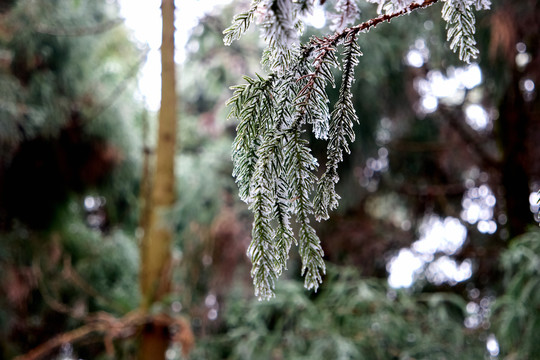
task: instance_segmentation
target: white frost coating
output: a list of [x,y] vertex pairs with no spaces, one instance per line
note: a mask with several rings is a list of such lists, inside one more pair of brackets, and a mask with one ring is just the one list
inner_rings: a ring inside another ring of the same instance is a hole
[[475,30],[475,16],[473,10],[473,5],[484,6],[481,1],[477,0],[446,0],[442,10],[442,17],[447,23],[447,39],[450,43],[450,49],[455,52],[459,52],[459,56],[460,60],[470,63],[471,58],[476,58],[480,52],[476,47],[476,42],[474,38]]
[[278,29],[283,32],[280,37],[281,40],[280,45],[291,46],[297,44],[299,40],[298,31],[295,30],[294,21],[293,17],[295,13],[292,8],[292,0],[277,0],[277,6],[279,10],[279,14],[276,14],[276,16],[281,23]]
[[292,0],[267,0],[259,3],[255,15],[260,26],[261,30],[261,35],[267,45],[262,58],[262,64],[272,71],[282,74],[298,56],[299,52],[299,36],[302,30],[300,22],[296,20],[298,9],[298,5]]
[[323,114],[326,115],[322,118],[319,118],[314,122],[313,127],[314,134],[317,139],[327,140],[328,138],[329,126],[329,118],[330,118],[329,114]]
[[276,12],[268,7],[268,2],[261,3],[259,6],[259,20],[262,24],[264,29],[263,36],[265,40],[275,44],[269,45],[285,47],[298,43],[298,33],[295,29],[294,25],[293,12],[291,8],[291,0],[277,0]]
[[414,0],[366,0],[372,3],[378,4],[377,12],[380,14],[392,14],[400,11],[406,8],[414,2]]
[[337,11],[337,14],[330,14],[329,17],[333,23],[330,27],[331,30],[339,32],[343,31],[347,26],[355,23],[356,19],[358,19],[360,15],[360,10],[359,10],[355,0],[338,0],[335,6],[335,10]]
[[444,0],[449,3],[454,7],[456,7],[462,10],[463,10],[472,6],[475,6],[476,10],[487,10],[491,8],[491,0]]
[[487,10],[491,8],[491,1],[489,0],[476,0],[475,2],[476,10]]

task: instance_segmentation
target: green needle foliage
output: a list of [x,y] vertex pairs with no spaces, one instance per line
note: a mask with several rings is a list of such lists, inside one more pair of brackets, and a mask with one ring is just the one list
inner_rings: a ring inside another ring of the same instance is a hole
[[313,359],[364,359],[368,360],[407,359],[483,359],[486,352],[484,342],[476,335],[483,330],[468,330],[462,326],[466,313],[466,302],[455,294],[435,293],[416,296],[389,288],[385,282],[377,279],[362,279],[354,269],[328,266],[329,282],[324,284],[317,296],[310,296],[296,281],[286,280],[277,285],[279,296],[267,302],[232,301],[227,309],[225,321],[230,329],[227,336],[219,340],[213,339],[200,349],[196,356],[208,359]]
[[[439,0],[426,0],[419,2],[408,0],[367,0],[378,4],[380,16],[358,25],[347,28],[359,15],[356,1],[336,1],[335,8],[339,14],[332,14],[334,34],[321,38],[313,37],[303,45],[299,40],[303,27],[300,17],[310,12],[316,0],[253,0],[249,10],[236,16],[231,26],[224,31],[224,43],[229,45],[246,31],[256,16],[267,47],[263,53],[261,62],[269,72],[268,76],[244,77],[246,83],[233,87],[234,93],[228,104],[231,108],[229,118],[238,120],[237,135],[233,145],[233,173],[238,185],[241,199],[248,203],[254,215],[252,239],[248,254],[253,264],[252,274],[256,294],[261,300],[273,297],[275,281],[285,267],[292,242],[298,245],[306,288],[317,290],[325,272],[322,247],[309,219],[314,215],[318,221],[329,218],[328,211],[337,208],[340,197],[334,189],[339,180],[338,165],[343,159],[343,151],[349,153],[349,143],[355,140],[353,125],[359,121],[353,105],[351,88],[354,81],[354,70],[362,54],[357,43],[358,35],[381,23],[406,13],[435,4]],[[475,30],[473,8],[484,9],[489,7],[489,1],[445,0],[442,17],[448,24],[448,39],[453,50],[459,49],[459,58],[467,62],[478,54],[473,36]],[[326,167],[319,178],[319,163],[312,154],[306,133],[310,128],[315,138],[327,141]],[[342,73],[339,96],[331,111],[326,89],[330,85],[335,88],[334,72],[338,68]],[[294,235],[290,223],[291,216],[298,224],[298,235]]]

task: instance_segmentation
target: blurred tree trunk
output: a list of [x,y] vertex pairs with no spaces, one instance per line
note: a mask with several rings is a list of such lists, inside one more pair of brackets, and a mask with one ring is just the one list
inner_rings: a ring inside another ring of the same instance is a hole
[[[160,300],[170,291],[172,270],[171,265],[171,255],[172,229],[165,219],[167,212],[175,201],[175,185],[174,166],[177,128],[176,121],[176,88],[174,54],[174,0],[162,0],[163,29],[161,50],[162,66],[162,93],[156,156],[155,174],[151,182],[150,199],[146,205],[149,210],[143,210],[142,221],[146,227],[141,244],[141,264],[140,283],[142,294],[142,309],[147,311],[153,303]],[[144,329],[140,349],[140,359],[164,359],[169,342],[169,332],[167,327],[157,324],[149,325]]]
[[534,223],[533,215],[529,208],[529,197],[530,193],[528,168],[534,159],[530,159],[526,141],[532,124],[531,117],[528,111],[528,107],[523,98],[519,86],[521,76],[514,68],[511,82],[506,92],[499,110],[499,121],[501,141],[504,152],[502,175],[502,182],[505,192],[506,212],[507,210],[509,237],[513,238],[524,233],[528,225]]
[[[540,38],[539,34],[540,22],[540,7],[537,0],[529,0],[517,3],[510,0],[506,0],[499,11],[499,16],[505,20],[492,29],[496,36],[504,35],[510,40],[506,43],[493,41],[506,54],[510,81],[504,93],[499,109],[499,139],[503,152],[503,164],[501,174],[504,191],[504,197],[508,221],[507,227],[510,239],[525,233],[530,225],[535,224],[533,213],[530,210],[529,197],[531,192],[536,190],[539,171],[538,161],[538,151],[540,118],[538,96],[528,98],[522,88],[522,82],[526,79],[532,80],[537,85],[540,77]],[[528,63],[521,69],[515,60],[516,53],[516,44],[519,40],[527,44],[526,51],[530,57]]]

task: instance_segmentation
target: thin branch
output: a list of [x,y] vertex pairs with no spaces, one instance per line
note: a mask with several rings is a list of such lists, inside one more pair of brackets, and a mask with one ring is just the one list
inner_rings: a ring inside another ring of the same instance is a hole
[[372,27],[374,27],[383,22],[389,22],[394,18],[406,14],[408,14],[414,10],[428,7],[438,2],[440,0],[426,0],[421,3],[413,3],[407,7],[400,11],[395,13],[382,15],[352,27],[347,28],[340,32],[337,32],[333,35],[322,38],[313,37],[308,46],[311,48],[315,48],[322,46],[332,47],[336,46],[339,40],[352,36],[356,36],[359,32],[368,30]]
[[37,360],[43,358],[64,344],[71,343],[76,343],[96,334],[102,337],[105,344],[109,344],[108,349],[111,352],[110,345],[112,340],[118,338],[128,338],[134,336],[141,327],[150,324],[158,325],[176,329],[176,333],[171,340],[181,344],[183,353],[187,354],[194,344],[194,337],[187,321],[179,317],[173,317],[164,314],[148,315],[144,312],[137,310],[127,314],[121,318],[116,318],[109,314],[104,312],[97,313],[94,317],[87,317],[88,323],[76,329],[58,335],[35,348],[29,352],[13,359],[16,360]]
[[97,104],[92,108],[88,117],[90,119],[94,119],[100,115],[115,103],[118,99],[124,92],[127,88],[127,84],[134,79],[135,79],[142,65],[146,60],[149,50],[147,48],[139,57],[135,63],[131,65],[124,77],[106,97],[101,102]]
[[[113,310],[121,313],[127,311],[119,304],[117,304],[110,299],[100,293],[87,282],[73,267],[71,262],[71,258],[68,256],[64,258],[62,274],[64,279],[71,282],[85,293],[90,296],[100,301]],[[32,266],[32,270],[38,282],[38,288],[45,302],[49,306],[55,311],[68,315],[76,319],[82,319],[85,314],[72,307],[57,300],[54,293],[48,289],[44,280],[45,277],[42,271],[42,267],[40,262],[38,259],[34,259]]]
[[61,27],[53,27],[41,24],[36,25],[35,30],[37,32],[43,34],[55,36],[76,37],[85,36],[90,36],[107,32],[124,23],[124,19],[119,18],[106,21],[102,23],[84,27],[71,28]]

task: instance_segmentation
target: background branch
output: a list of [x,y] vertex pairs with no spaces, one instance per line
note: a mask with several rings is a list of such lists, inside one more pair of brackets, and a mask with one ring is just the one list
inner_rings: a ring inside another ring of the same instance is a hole
[[91,336],[101,336],[109,352],[115,350],[111,348],[112,340],[120,338],[128,338],[136,335],[141,328],[146,325],[165,326],[173,329],[177,331],[170,340],[181,345],[183,354],[187,354],[194,345],[194,336],[187,321],[180,317],[173,317],[165,314],[149,315],[144,312],[137,310],[127,314],[121,318],[116,318],[106,312],[101,312],[87,318],[88,323],[74,330],[60,334],[56,336],[25,354],[18,356],[13,360],[37,360],[43,358],[64,344],[79,342]]

